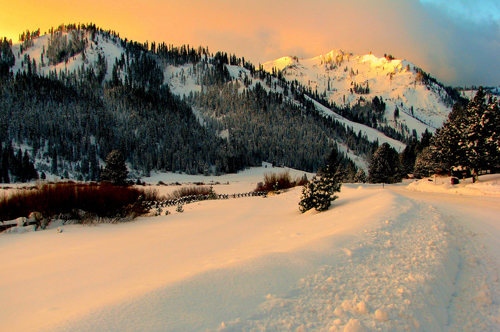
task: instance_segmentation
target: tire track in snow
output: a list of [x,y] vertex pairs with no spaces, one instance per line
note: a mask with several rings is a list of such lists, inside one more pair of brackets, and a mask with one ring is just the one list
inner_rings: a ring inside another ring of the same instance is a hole
[[495,259],[486,253],[484,244],[485,234],[478,234],[466,229],[458,223],[455,223],[453,217],[449,217],[450,221],[454,223],[457,236],[462,236],[461,246],[459,248],[460,259],[459,272],[456,283],[456,290],[450,302],[449,309],[450,314],[448,325],[444,330],[448,331],[500,331],[500,288],[499,279],[500,271],[498,263]]

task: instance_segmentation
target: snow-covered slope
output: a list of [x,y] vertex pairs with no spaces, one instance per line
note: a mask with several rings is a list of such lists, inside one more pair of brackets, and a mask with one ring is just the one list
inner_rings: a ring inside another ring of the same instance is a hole
[[[106,59],[107,69],[105,80],[110,80],[113,66],[117,58],[121,57],[124,50],[121,46],[118,38],[111,37],[107,38],[102,34],[96,33],[93,40],[91,33],[81,29],[85,34],[85,38],[89,41],[83,52],[79,52],[65,61],[55,64],[49,64],[49,59],[46,55],[51,37],[50,33],[33,39],[33,45],[29,47],[21,53],[20,50],[22,43],[17,43],[13,45],[12,50],[16,58],[15,64],[12,70],[15,73],[21,71],[27,71],[28,67],[26,59],[28,55],[32,63],[35,60],[37,73],[41,75],[47,75],[51,72],[56,71],[58,75],[61,71],[70,73],[90,67],[96,69],[97,67],[98,56],[100,55]],[[68,32],[63,32],[62,37],[67,39],[69,43],[72,39],[72,34]]]
[[[378,57],[372,54],[356,55],[339,50],[334,50],[326,54],[309,59],[299,59],[295,57],[285,57],[263,64],[264,69],[271,73],[273,69],[282,71],[286,79],[291,81],[296,80],[320,94],[326,94],[326,99],[339,106],[356,104],[360,99],[370,100],[376,96],[381,97],[387,106],[385,116],[389,126],[398,129],[398,123],[404,123],[411,131],[415,129],[419,136],[426,129],[433,131],[440,126],[451,110],[451,105],[445,103],[448,97],[446,91],[435,83],[424,84],[420,82],[417,74],[418,68],[412,63],[408,61],[389,57]],[[354,84],[364,88],[369,87],[369,94],[355,94],[354,89]],[[393,116],[396,105],[400,112],[400,117],[395,121]]]
[[[283,72],[285,78],[290,81],[297,80],[305,87],[326,95],[329,101],[339,106],[356,104],[360,99],[370,100],[376,96],[381,97],[386,104],[385,117],[389,126],[398,129],[404,123],[411,132],[414,128],[419,136],[426,129],[432,131],[440,126],[452,108],[443,101],[447,98],[446,91],[436,84],[431,83],[427,85],[418,81],[416,72],[418,68],[409,61],[383,57],[379,58],[372,54],[358,56],[339,50],[334,51],[309,59],[301,59],[285,57],[263,64],[264,69],[271,72],[274,68]],[[52,35],[48,34],[33,39],[33,45],[20,53],[21,43],[13,44],[13,50],[16,60],[13,72],[28,71],[27,59],[28,55],[31,62],[36,61],[36,69],[39,74],[47,75],[51,71],[64,71],[73,72],[90,67],[96,68],[99,55],[106,59],[107,65],[106,81],[111,78],[113,64],[124,52],[118,38],[108,37],[98,33],[91,39],[91,34],[86,32],[88,43],[84,51],[54,65],[50,65],[46,53]],[[165,65],[164,72],[165,82],[168,83],[173,92],[180,95],[187,95],[192,91],[200,91],[199,75],[192,64],[179,66]],[[234,79],[240,79],[249,73],[246,69],[235,66],[227,66]],[[369,94],[360,95],[352,92],[354,84],[364,87],[369,87]],[[395,120],[393,115],[396,105],[400,111],[399,119]],[[71,41],[72,33],[64,32],[63,37]]]
[[[392,127],[398,132],[405,130],[404,135],[409,136],[414,130],[418,138],[427,129],[433,130],[440,125],[450,111],[449,105],[445,105],[446,93],[439,85],[433,83],[423,84],[417,78],[418,69],[410,62],[382,57],[378,58],[372,54],[357,56],[341,51],[334,51],[305,61],[290,57],[286,57],[263,64],[264,69],[269,71],[280,70],[288,81],[297,80],[306,88],[324,95],[326,99],[340,107],[366,101],[371,101],[376,95],[386,103],[385,120],[378,125]],[[22,44],[13,45],[13,50],[16,60],[13,72],[28,71],[27,61],[36,62],[36,71],[40,74],[47,75],[51,72],[73,73],[92,68],[97,72],[99,68],[99,61],[105,60],[107,67],[105,80],[110,80],[114,63],[125,55],[122,39],[102,33],[93,33],[86,30],[80,30],[86,43],[85,48],[74,55],[56,64],[51,64],[47,55],[52,35],[48,34],[33,39],[33,44],[22,50]],[[189,63],[174,66],[165,61],[157,59],[163,72],[164,81],[175,95],[186,96],[202,90],[201,81],[210,62]],[[399,152],[404,149],[405,144],[388,137],[376,128],[350,120],[315,102],[316,109],[326,116],[330,116],[372,141],[387,142]],[[245,84],[250,88],[259,83],[267,90],[283,94],[284,98],[291,98],[291,94],[286,92],[276,78],[263,80],[251,75],[249,70],[239,66],[225,65],[233,80],[240,81],[240,92],[246,89]],[[360,167],[367,169],[366,157],[354,155],[346,145],[339,142],[339,148],[345,153]],[[75,32],[62,32],[59,37],[65,39],[70,43],[75,37]],[[358,94],[352,89],[355,85],[369,89],[369,94]],[[126,77],[127,71],[122,69],[119,74],[123,81]],[[395,119],[393,115],[397,106],[399,110],[399,118]],[[220,133],[221,137],[228,136],[226,131]],[[203,119],[193,110],[202,124]]]

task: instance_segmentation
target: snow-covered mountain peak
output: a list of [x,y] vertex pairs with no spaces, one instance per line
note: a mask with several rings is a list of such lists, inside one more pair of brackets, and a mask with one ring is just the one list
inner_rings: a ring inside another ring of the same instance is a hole
[[347,58],[351,56],[352,56],[352,54],[344,51],[341,49],[335,49],[323,55],[320,55],[307,60],[305,61],[315,61],[320,63],[321,64],[325,63],[323,64],[333,63],[337,61],[337,59],[342,58]]
[[273,67],[277,69],[282,70],[285,68],[296,66],[299,62],[298,58],[296,57],[289,56],[285,56],[278,59],[271,61],[267,62],[263,65],[265,70],[270,71],[271,71]]
[[[334,49],[328,53],[307,59],[301,59],[286,57],[263,64],[264,69],[270,72],[274,70],[280,70],[284,78],[290,81],[297,80],[313,94],[317,94],[327,101],[340,107],[354,106],[377,97],[382,99],[386,105],[384,120],[380,125],[389,126],[406,135],[410,134],[415,130],[418,136],[427,129],[433,131],[440,126],[450,112],[453,102],[441,85],[427,79],[424,72],[412,63],[406,60],[395,58],[391,55],[378,56],[371,53],[358,55],[339,49]],[[393,115],[400,113],[397,117]]]
[[[85,68],[92,67],[97,71],[100,61],[103,66],[107,66],[105,78],[108,81],[111,77],[111,73],[112,67],[116,60],[125,52],[120,43],[120,39],[116,37],[103,32],[95,33],[87,29],[76,29],[69,31],[57,31],[32,38],[26,41],[14,44],[12,48],[15,58],[15,64],[12,70],[15,73],[21,71],[28,71],[29,68],[41,75],[47,75],[52,72],[66,71],[70,73]],[[31,68],[27,65],[29,60]]]

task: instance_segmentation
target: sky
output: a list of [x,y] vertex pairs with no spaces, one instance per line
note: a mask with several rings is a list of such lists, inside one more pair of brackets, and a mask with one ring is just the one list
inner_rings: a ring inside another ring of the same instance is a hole
[[21,31],[41,29],[42,34],[52,26],[56,27],[60,24],[92,22],[104,29],[118,31],[121,37],[141,42],[145,41],[177,45],[206,46],[211,52],[222,51],[243,57],[256,65],[288,55],[308,58],[327,53],[333,49],[340,49],[356,54],[372,53],[378,56],[389,54],[412,62],[446,85],[459,86],[481,85],[486,86],[500,86],[500,0],[290,0],[182,0],[125,0],[117,1],[95,0],[48,0],[44,1],[18,0],[15,5],[9,5],[6,0],[0,0],[3,4],[0,14],[0,36],[4,36],[16,42]]

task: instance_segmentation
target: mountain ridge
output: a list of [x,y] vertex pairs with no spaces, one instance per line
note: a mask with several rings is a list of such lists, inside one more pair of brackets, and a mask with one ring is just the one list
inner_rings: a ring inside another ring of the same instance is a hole
[[[304,120],[316,113],[329,119],[329,125],[346,127],[340,131],[344,137],[328,138],[329,145],[333,141],[347,158],[355,161],[357,167],[366,168],[371,148],[359,148],[353,141],[353,132],[356,140],[364,139],[372,144],[387,142],[401,152],[406,145],[380,133],[380,128],[396,137],[418,137],[419,132],[411,133],[411,129],[403,130],[402,119],[394,129],[384,123],[388,117],[384,102],[393,103],[390,99],[378,99],[377,93],[365,91],[361,82],[350,83],[355,91],[347,96],[353,101],[340,105],[327,98],[336,95],[326,93],[341,91],[333,86],[321,96],[317,88],[329,81],[317,79],[315,91],[310,87],[311,83],[301,84],[291,71],[303,74],[303,79],[311,80],[311,71],[316,71],[317,77],[327,69],[330,75],[337,70],[339,83],[349,82],[345,74],[354,74],[355,64],[352,54],[339,50],[335,50],[308,60],[300,60],[295,57],[284,57],[279,59],[284,66],[273,73],[274,66],[266,64],[257,70],[253,65],[226,53],[209,54],[208,50],[152,44],[132,42],[120,38],[118,34],[98,29],[94,26],[83,28],[72,26],[49,34],[35,37],[11,46],[16,58],[12,73],[27,75],[41,75],[54,80],[63,80],[67,82],[84,82],[91,76],[94,88],[103,89],[104,98],[120,89],[140,89],[154,94],[163,86],[189,104],[181,107],[190,107],[200,125],[221,139],[229,146],[237,144],[236,150],[245,153],[237,135],[242,131],[234,124],[237,114],[214,118],[213,114],[221,113],[216,104],[227,103],[226,99],[196,109],[196,101],[206,93],[209,86],[221,89],[230,82],[244,99],[251,90],[267,98],[273,96],[278,104],[266,106],[276,107],[285,100],[289,107],[300,107]],[[128,157],[131,169],[141,168],[141,174],[146,175],[152,170],[165,170],[208,173],[220,170],[233,171],[243,166],[246,160],[248,166],[261,162],[260,158],[281,164],[288,160],[281,152],[261,150],[260,143],[253,147],[253,157],[231,157],[231,161],[225,160],[226,166],[217,166],[216,157],[207,156],[202,160],[177,164],[155,158],[163,157],[155,156],[144,164],[139,155]],[[96,144],[95,149],[101,164],[112,143],[91,135],[85,139]],[[375,123],[366,124],[366,118],[376,116],[371,108],[378,107]],[[316,169],[321,162],[308,163],[308,171]],[[117,139],[116,145],[126,148],[128,144]],[[248,138],[252,133],[247,132],[245,138],[255,142],[260,137]],[[353,118],[351,113],[359,111],[365,113]],[[48,160],[47,151],[41,155],[40,160]],[[134,132],[144,136],[144,131],[137,127]],[[326,150],[314,158],[326,158]],[[81,167],[76,159],[70,168]],[[341,71],[345,63],[349,70]],[[46,161],[43,169],[47,170],[49,166]],[[147,137],[148,144],[156,144]],[[123,113],[126,120],[131,115]],[[418,87],[425,90],[425,83]],[[304,66],[309,60],[311,67]],[[235,118],[228,123],[227,117]],[[238,159],[237,165],[229,166]],[[314,115],[316,123],[321,120]],[[46,141],[49,146],[54,142]],[[254,105],[258,108],[265,105]]]
[[[449,96],[442,84],[432,81],[428,75],[411,62],[403,59],[396,59],[390,55],[378,57],[371,53],[356,55],[337,48],[325,54],[306,59],[288,56],[264,63],[262,67],[269,72],[278,71],[288,80],[296,80],[321,95],[329,102],[341,107],[347,105],[351,106],[368,98],[378,97],[383,99],[387,106],[385,118],[388,125],[396,129],[402,125],[407,126],[410,133],[415,129],[418,137],[426,130],[433,132],[436,128],[440,127],[450,112],[454,102],[453,98]],[[397,106],[399,113],[399,118],[395,119],[394,114]]]

